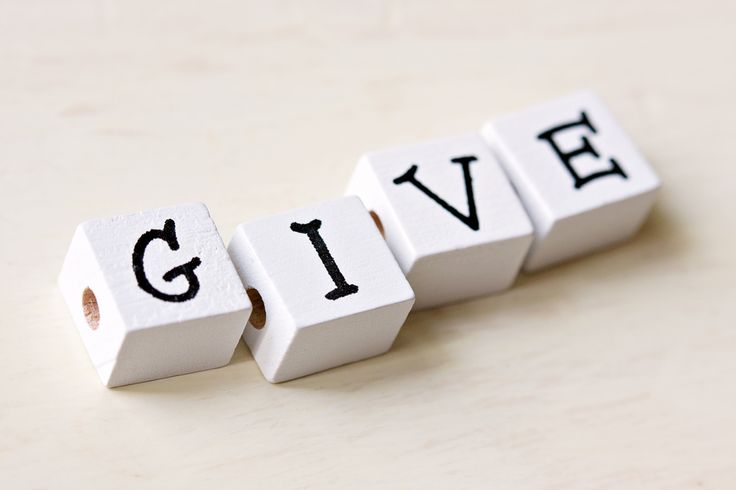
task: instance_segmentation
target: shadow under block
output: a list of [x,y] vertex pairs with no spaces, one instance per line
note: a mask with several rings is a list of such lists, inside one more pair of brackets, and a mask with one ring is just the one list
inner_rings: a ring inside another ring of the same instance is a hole
[[535,240],[523,267],[528,271],[538,270],[627,239],[639,229],[652,208],[660,182],[653,170],[599,98],[591,92],[580,92],[488,122],[482,129],[482,134],[499,158],[521,198],[534,224]]
[[59,285],[88,353],[104,385],[113,387],[219,367],[229,363],[251,311],[250,302],[206,207],[201,204],[188,204],[107,219],[89,221],[79,225],[74,235],[59,278]]
[[414,294],[370,216],[358,198],[353,197],[330,201],[260,219],[239,225],[228,248],[234,264],[249,292],[262,299],[263,308],[257,325],[251,322],[245,327],[244,338],[265,378],[271,382],[281,382],[381,354],[390,349],[414,302]]
[[384,230],[386,240],[416,294],[416,309],[426,308],[501,291],[509,287],[514,281],[532,240],[532,225],[502,168],[478,133],[365,154],[360,160],[345,194],[359,196],[367,207],[378,215]]

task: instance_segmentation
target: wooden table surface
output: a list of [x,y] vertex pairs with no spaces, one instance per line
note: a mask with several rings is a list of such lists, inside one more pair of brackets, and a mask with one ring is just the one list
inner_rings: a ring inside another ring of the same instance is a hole
[[[712,489],[736,489],[736,220],[733,215],[736,186],[736,8],[732,1],[480,2],[357,1],[207,2],[69,1],[0,2],[0,302],[0,488],[275,488]],[[340,195],[361,152],[477,130],[484,120],[582,88],[598,91],[663,179],[663,190],[653,215],[639,235],[620,247],[537,274],[520,277],[513,289],[496,296],[411,315],[392,351],[383,356],[280,385],[267,384],[242,342],[226,368],[110,390],[100,384],[54,283],[75,226],[82,220],[191,201],[206,202],[226,241],[241,221]]]

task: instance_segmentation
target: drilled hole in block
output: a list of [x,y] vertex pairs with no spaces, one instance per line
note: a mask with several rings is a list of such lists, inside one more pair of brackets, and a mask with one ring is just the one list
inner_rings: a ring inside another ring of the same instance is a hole
[[100,317],[99,308],[95,294],[89,287],[84,289],[82,296],[82,307],[85,318],[89,326],[92,330],[96,330],[99,325]]
[[252,304],[252,311],[249,322],[254,328],[260,330],[265,326],[266,320],[266,314],[264,302],[259,292],[253,288],[248,288],[246,292]]
[[385,236],[384,229],[382,222],[380,218],[377,214],[376,212],[371,210],[372,211],[369,211],[370,215],[379,231],[382,236]]

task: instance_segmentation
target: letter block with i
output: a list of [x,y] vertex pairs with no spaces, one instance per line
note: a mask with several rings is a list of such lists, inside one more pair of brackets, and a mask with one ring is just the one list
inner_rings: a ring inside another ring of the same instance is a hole
[[229,363],[251,311],[251,304],[206,207],[201,204],[188,204],[107,219],[89,221],[78,225],[59,277],[59,285],[88,353],[104,384],[109,387],[124,385],[219,367]]
[[580,92],[488,122],[483,128],[482,134],[498,156],[522,199],[535,227],[535,240],[523,268],[531,272],[626,239],[637,231],[652,208],[660,183],[657,176],[599,98],[591,92]]
[[241,224],[237,229],[228,249],[238,272],[254,305],[254,311],[244,333],[244,338],[265,378],[271,382],[281,382],[381,354],[390,349],[414,302],[414,294],[369,214],[358,198],[352,197],[327,202]]
[[382,225],[386,240],[415,291],[417,308],[425,308],[500,291],[513,284],[532,239],[532,225],[502,168],[478,133],[367,154],[361,157],[346,193],[358,195]]

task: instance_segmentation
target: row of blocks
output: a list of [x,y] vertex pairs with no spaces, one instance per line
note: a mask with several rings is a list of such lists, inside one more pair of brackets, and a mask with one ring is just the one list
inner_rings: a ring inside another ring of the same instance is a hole
[[226,249],[205,205],[191,204],[82,223],[75,233],[58,282],[90,356],[104,384],[113,387],[227,365],[242,335],[267,381],[281,382],[387,352],[412,308],[426,308],[500,291],[510,286],[521,268],[533,271],[622,240],[636,232],[648,214],[660,184],[658,178],[597,96],[583,91],[485,124],[480,133],[367,154],[359,161],[345,197],[241,224]]

